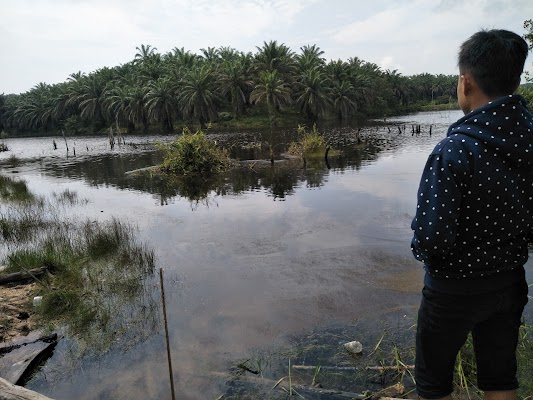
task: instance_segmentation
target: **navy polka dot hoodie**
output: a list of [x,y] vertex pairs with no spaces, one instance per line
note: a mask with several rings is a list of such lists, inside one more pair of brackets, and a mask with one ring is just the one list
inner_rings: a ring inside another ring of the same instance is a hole
[[446,292],[482,292],[524,278],[523,266],[528,258],[528,241],[532,239],[533,217],[533,118],[526,106],[526,100],[518,95],[510,95],[491,102],[467,114],[449,127],[447,137],[437,144],[428,159],[420,182],[416,214],[411,226],[414,232],[412,251],[417,259],[424,262],[426,271],[425,286]]

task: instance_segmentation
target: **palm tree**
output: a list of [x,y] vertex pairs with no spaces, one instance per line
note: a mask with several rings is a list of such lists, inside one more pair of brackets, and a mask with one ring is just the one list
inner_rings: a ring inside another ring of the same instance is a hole
[[39,83],[26,93],[21,96],[13,115],[14,121],[24,129],[44,129],[52,127],[53,123],[54,100],[52,92],[53,86],[43,83]]
[[217,53],[221,60],[224,61],[228,61],[237,59],[242,57],[242,53],[231,47],[227,46],[222,46],[217,49]]
[[82,87],[82,92],[76,101],[79,101],[80,117],[87,120],[95,121],[97,129],[101,129],[105,123],[104,104],[107,92],[107,83],[96,74],[91,74],[85,81]]
[[139,85],[129,86],[129,99],[128,116],[128,120],[132,122],[136,126],[142,123],[145,133],[148,129],[148,111],[146,105],[146,98],[147,90],[143,87]]
[[353,113],[357,111],[357,103],[355,100],[355,91],[352,85],[347,81],[339,82],[334,82],[333,87],[331,93],[331,98],[333,105],[333,110],[336,114],[340,122],[345,123],[350,119]]
[[432,95],[433,77],[431,74],[425,73],[415,75],[411,77],[417,91],[420,99],[426,100],[430,100]]
[[145,96],[145,103],[148,110],[148,118],[156,122],[160,122],[164,130],[168,132],[173,132],[173,120],[177,112],[178,106],[178,102],[176,94],[176,86],[170,78],[161,78],[148,84],[148,91]]
[[156,80],[160,78],[164,75],[164,71],[161,58],[159,54],[158,54],[152,58],[148,61],[143,63],[139,66],[138,73],[138,79],[145,84],[148,84],[148,82]]
[[335,61],[331,60],[325,67],[326,74],[331,81],[341,82],[347,79],[349,75],[349,64],[339,59]]
[[359,68],[363,66],[365,63],[364,61],[357,57],[351,57],[347,59],[347,64],[351,67]]
[[408,103],[407,89],[406,82],[403,76],[395,69],[391,71],[386,69],[385,76],[390,85],[395,97],[399,100],[402,105],[407,105]]
[[86,75],[80,71],[79,72],[71,74],[67,80],[67,89],[68,99],[65,105],[79,110],[79,105],[82,94],[83,96],[85,82],[88,79]]
[[27,96],[23,96],[20,103],[15,111],[15,120],[20,127],[24,129],[35,129],[39,127],[39,123],[41,116],[43,112],[44,105],[41,97],[37,96],[33,98],[28,94],[25,95]]
[[106,102],[106,108],[108,112],[115,122],[117,131],[121,132],[120,131],[120,125],[125,125],[131,128],[131,122],[129,118],[130,96],[129,88],[122,86],[117,86],[110,90],[107,97]]
[[373,79],[375,78],[369,72],[364,70],[358,71],[354,69],[351,69],[349,74],[347,80],[352,86],[354,90],[354,97],[351,99],[356,102],[358,109],[363,107],[359,107],[372,103],[375,99],[379,95],[375,93],[376,89],[376,85]]
[[183,48],[179,48],[175,47],[172,52],[170,56],[175,66],[181,69],[182,68],[189,70],[193,68],[197,64],[199,57],[195,54]]
[[301,50],[301,55],[296,55],[296,59],[298,63],[300,71],[304,71],[316,67],[325,65],[325,59],[321,57],[324,53],[320,48],[315,45],[307,45],[300,48]]
[[216,120],[217,114],[217,102],[220,100],[215,91],[215,77],[208,66],[205,65],[200,68],[192,69],[186,76],[182,83],[179,96],[179,101],[183,108],[186,115],[192,116],[199,121],[202,128],[204,128],[207,121],[212,121]]
[[275,115],[276,111],[281,110],[282,106],[291,102],[291,93],[290,89],[280,76],[278,72],[275,70],[270,72],[266,71],[261,73],[259,82],[250,95],[250,101],[257,103],[266,103],[269,114],[271,126],[275,125]]
[[218,81],[221,86],[222,95],[229,95],[233,111],[235,118],[239,118],[244,112],[247,101],[247,98],[253,86],[253,82],[249,77],[249,67],[244,59],[235,59],[237,60],[224,62],[218,75]]
[[138,64],[141,63],[141,64],[149,60],[155,53],[157,49],[157,48],[150,46],[152,45],[147,45],[141,44],[141,46],[140,47],[136,47],[137,52],[134,57],[134,63]]
[[4,99],[3,107],[0,100],[0,114],[2,114],[0,117],[0,122],[3,126],[3,128],[17,128],[16,115],[16,111],[21,101],[21,95],[5,95],[1,94],[0,97]]
[[55,85],[52,90],[53,103],[54,105],[52,114],[52,118],[55,124],[60,124],[66,119],[77,112],[77,107],[69,105],[70,96],[69,87],[69,83],[60,83],[62,84]]
[[305,115],[310,120],[315,123],[319,120],[317,119],[322,116],[330,106],[330,102],[327,93],[327,80],[324,76],[319,67],[317,67],[304,71],[297,83],[298,89],[296,103],[301,113]]
[[265,71],[269,72],[276,71],[280,74],[282,78],[286,80],[290,79],[295,70],[296,65],[295,63],[294,54],[290,49],[290,48],[283,44],[278,45],[276,41],[272,41],[268,42],[264,42],[263,47],[256,47],[258,51],[255,57],[255,64],[258,71]]
[[211,63],[213,63],[219,60],[219,52],[216,48],[212,47],[209,47],[206,49],[203,48],[199,50],[202,52],[202,56],[205,60]]
[[257,103],[266,103],[269,114],[270,128],[270,149],[271,163],[274,164],[274,159],[273,128],[275,124],[275,119],[276,111],[281,109],[282,105],[291,101],[291,93],[289,88],[285,82],[281,78],[276,70],[271,71],[263,71],[260,75],[260,80],[250,95],[250,101]]

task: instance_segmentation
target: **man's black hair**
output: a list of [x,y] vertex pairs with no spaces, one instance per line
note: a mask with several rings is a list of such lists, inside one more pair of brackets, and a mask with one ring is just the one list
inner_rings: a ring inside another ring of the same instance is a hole
[[473,35],[460,46],[458,58],[459,73],[470,72],[483,93],[489,97],[494,98],[511,94],[518,88],[528,51],[528,46],[525,40],[515,33],[505,30],[481,30]]

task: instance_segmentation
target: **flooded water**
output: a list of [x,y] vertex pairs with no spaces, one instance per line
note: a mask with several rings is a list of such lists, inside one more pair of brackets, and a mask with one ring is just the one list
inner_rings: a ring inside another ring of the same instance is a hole
[[[151,144],[154,140],[166,142],[170,137],[126,137],[127,144],[110,150],[105,138],[68,138],[69,158],[62,138],[5,139],[10,151],[0,154],[1,173],[25,179],[32,191],[46,196],[68,188],[89,202],[74,209],[73,214],[94,220],[106,220],[113,216],[139,226],[139,238],[155,250],[157,267],[164,270],[170,335],[176,390],[180,399],[214,399],[224,392],[224,381],[216,377],[253,349],[284,344],[289,335],[304,335],[313,329],[368,319],[397,321],[416,315],[423,278],[422,266],[413,259],[409,247],[411,235],[410,224],[416,205],[416,192],[423,166],[430,151],[445,134],[447,126],[461,116],[459,111],[414,114],[394,119],[383,125],[363,128],[360,133],[364,144],[352,145],[355,131],[348,129],[326,130],[331,141],[342,147],[342,156],[330,158],[328,167],[323,159],[309,163],[305,171],[300,164],[277,164],[272,168],[249,168],[233,171],[223,178],[204,187],[187,188],[140,177],[126,176],[126,171],[157,164],[161,159]],[[102,354],[92,354],[73,366],[71,356],[72,338],[62,339],[52,358],[26,386],[56,399],[170,399],[164,335],[160,314],[160,307],[147,307],[147,317],[157,322],[142,328],[142,339],[121,347],[121,335],[117,335],[117,344]],[[261,148],[241,145],[261,140],[261,133],[212,134],[221,143],[235,143],[229,152],[235,157],[252,158],[261,153]],[[152,294],[149,301],[159,302],[159,287],[155,276],[148,284]],[[421,135],[411,133],[411,124],[422,124]],[[291,132],[280,132],[280,141],[290,136]],[[54,151],[52,140],[58,144]]]

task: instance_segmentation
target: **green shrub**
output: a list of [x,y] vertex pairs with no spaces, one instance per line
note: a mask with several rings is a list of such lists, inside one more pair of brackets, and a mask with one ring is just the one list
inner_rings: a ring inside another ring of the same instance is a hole
[[226,169],[228,165],[228,160],[226,152],[222,149],[218,148],[214,142],[208,139],[204,133],[200,130],[193,134],[189,130],[184,130],[182,135],[169,144],[161,147],[166,152],[162,166],[163,170],[167,172],[183,175],[200,175],[220,172]]
[[67,135],[81,135],[88,134],[92,133],[87,124],[80,116],[74,115],[64,120],[64,130]]
[[76,311],[80,306],[81,300],[79,291],[62,289],[58,290],[52,291],[43,296],[43,302],[40,310],[43,315],[49,318],[56,318],[66,313]]
[[318,155],[323,156],[325,151],[327,147],[327,144],[322,134],[317,130],[316,125],[313,125],[311,132],[307,132],[305,126],[298,125],[298,131],[299,135],[303,135],[301,140],[297,142],[293,142],[289,147],[288,152],[290,154],[296,155],[304,157],[310,157]]
[[323,152],[327,146],[323,136],[317,130],[314,124],[312,131],[304,135],[302,142],[304,154],[311,154],[319,152]]
[[229,121],[233,119],[233,115],[229,112],[219,112],[218,115],[218,121]]

